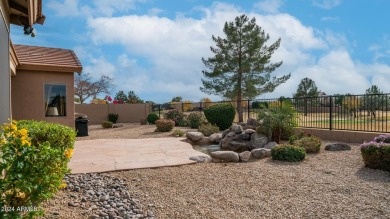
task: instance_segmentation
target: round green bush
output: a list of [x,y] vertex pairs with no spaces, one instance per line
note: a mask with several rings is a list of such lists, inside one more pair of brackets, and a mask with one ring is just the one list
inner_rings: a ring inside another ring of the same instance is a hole
[[275,160],[288,161],[293,162],[297,162],[302,160],[305,159],[306,153],[305,154],[305,149],[301,147],[290,145],[283,145],[279,146],[272,148],[271,153],[272,158]]
[[155,124],[155,123],[159,118],[159,116],[153,113],[152,113],[148,115],[147,118],[147,122],[150,124]]
[[164,119],[174,120],[176,126],[180,126],[185,124],[184,121],[185,116],[184,115],[180,110],[175,109],[171,109],[163,115]]
[[232,124],[234,120],[235,116],[235,109],[233,105],[229,103],[219,103],[221,104],[216,104],[211,106],[204,110],[204,114],[206,118],[211,124],[215,124],[220,130],[224,130],[230,127]]
[[200,124],[201,126],[203,116],[202,113],[198,112],[193,112],[189,114],[187,118],[188,124],[190,128],[194,128],[195,129],[199,128]]
[[218,133],[219,132],[219,128],[217,126],[209,124],[203,124],[199,126],[198,131],[202,133],[203,135],[207,137],[215,133]]
[[165,119],[160,119],[156,121],[156,123],[157,131],[162,132],[168,132],[172,130],[175,125],[175,122],[173,120]]
[[115,124],[117,122],[119,115],[115,113],[109,113],[108,116],[108,121],[109,121]]
[[102,125],[103,128],[112,128],[113,124],[113,122],[109,121],[103,121],[101,125]]
[[320,138],[313,136],[309,136],[296,140],[294,143],[294,145],[301,147],[305,149],[306,153],[319,153],[320,151],[321,146],[322,142]]

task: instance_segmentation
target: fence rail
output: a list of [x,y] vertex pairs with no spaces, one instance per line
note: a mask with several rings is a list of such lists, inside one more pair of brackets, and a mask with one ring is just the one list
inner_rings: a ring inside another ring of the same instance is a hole
[[[244,120],[251,118],[257,118],[259,111],[272,107],[281,107],[286,106],[295,108],[296,114],[296,122],[298,127],[337,130],[343,130],[390,133],[390,94],[367,94],[365,95],[342,95],[311,97],[289,98],[268,99],[246,100],[242,101]],[[151,109],[162,118],[164,113],[171,109],[176,109],[180,110],[186,114],[196,111],[202,112],[208,107],[215,104],[224,102],[231,103],[236,107],[236,102],[230,101],[221,101],[217,102],[186,102],[159,104],[154,104]],[[235,122],[238,122],[238,116],[236,112]]]

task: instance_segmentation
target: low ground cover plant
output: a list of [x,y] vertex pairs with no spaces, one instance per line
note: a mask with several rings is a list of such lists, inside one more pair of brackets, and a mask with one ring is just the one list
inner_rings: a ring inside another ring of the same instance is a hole
[[216,104],[211,106],[204,110],[204,114],[206,118],[209,123],[214,124],[218,127],[219,127],[219,130],[224,130],[228,128],[232,125],[233,122],[235,117],[235,113],[236,113],[233,105],[229,103],[219,103],[221,104]]
[[157,127],[156,131],[161,132],[168,132],[172,130],[175,125],[175,122],[173,120],[167,119],[160,119],[156,121],[156,127]]
[[[71,128],[61,125],[44,122],[30,121],[22,121],[14,122],[6,124],[0,128],[0,148],[1,152],[0,159],[0,172],[4,174],[0,179],[0,218],[31,218],[35,216],[42,216],[44,212],[38,208],[43,201],[49,199],[60,189],[66,187],[63,181],[65,174],[70,172],[67,165],[72,155],[76,132]],[[31,209],[22,208],[30,206]],[[10,209],[6,212],[2,209]]]
[[201,124],[198,129],[198,131],[202,133],[203,135],[207,137],[215,133],[218,133],[219,131],[219,127],[215,126],[217,125],[212,125],[208,123],[204,124]]
[[113,122],[109,121],[103,121],[101,125],[102,125],[103,128],[112,128],[113,124]]
[[182,130],[178,129],[174,129],[172,132],[172,136],[179,137],[185,136],[183,135],[186,133]]
[[277,160],[293,162],[298,162],[304,159],[305,159],[306,155],[305,149],[301,147],[290,145],[280,145],[280,146],[272,148],[271,153],[272,159]]
[[374,169],[377,169],[390,171],[390,135],[381,135],[379,136],[374,138],[373,141],[368,142],[364,142],[361,146],[360,144],[362,157],[366,167]]
[[159,116],[154,113],[152,113],[148,115],[147,118],[147,122],[150,124],[155,124],[155,123],[159,118]]
[[319,153],[320,151],[321,146],[322,142],[321,139],[315,136],[306,136],[299,139],[294,142],[294,145],[301,147],[305,149],[306,153]]

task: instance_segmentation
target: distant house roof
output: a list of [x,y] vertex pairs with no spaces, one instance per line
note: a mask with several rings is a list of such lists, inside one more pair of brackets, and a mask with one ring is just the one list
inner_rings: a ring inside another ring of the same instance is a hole
[[19,62],[16,70],[36,70],[45,71],[68,72],[73,72],[81,73],[82,69],[82,66],[79,60],[73,51],[71,50],[56,48],[51,48],[35,46],[19,45],[15,44],[13,45]]

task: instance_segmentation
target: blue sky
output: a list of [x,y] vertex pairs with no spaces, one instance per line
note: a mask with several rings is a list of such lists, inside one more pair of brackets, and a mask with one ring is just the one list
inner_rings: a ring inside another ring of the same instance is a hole
[[[346,93],[362,94],[373,84],[378,85],[381,90],[388,94],[390,81],[390,28],[388,24],[390,20],[390,1],[386,0],[275,0],[249,1],[235,0],[220,1],[197,0],[44,0],[43,11],[47,18],[44,25],[35,25],[38,33],[35,38],[23,35],[22,28],[13,26],[11,30],[12,43],[65,48],[74,50],[83,65],[85,73],[90,73],[95,79],[104,74],[113,78],[114,88],[111,93],[112,97],[119,90],[127,91],[132,90],[143,99],[161,103],[169,101],[175,96],[181,96],[186,100],[197,101],[208,96],[200,91],[203,66],[200,58],[212,56],[209,47],[213,45],[211,35],[223,36],[223,26],[226,21],[232,21],[235,17],[244,13],[251,17],[256,17],[257,22],[271,37],[270,43],[281,37],[282,41],[281,46],[271,59],[276,62],[283,60],[283,65],[272,74],[276,76],[291,73],[291,78],[272,93],[262,95],[257,98],[267,98],[283,96],[291,97],[302,78],[309,77],[315,81],[318,88],[327,94]],[[209,96],[215,101],[221,97]]]

